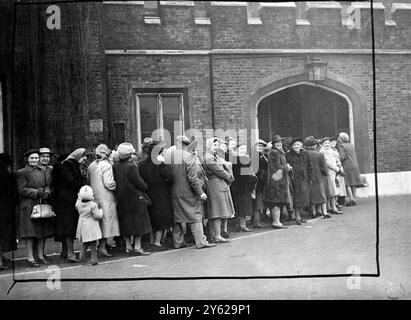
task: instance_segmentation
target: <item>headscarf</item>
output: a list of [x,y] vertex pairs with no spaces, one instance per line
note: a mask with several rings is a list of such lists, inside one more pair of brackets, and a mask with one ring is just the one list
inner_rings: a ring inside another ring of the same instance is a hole
[[135,150],[132,144],[128,142],[123,142],[118,146],[117,151],[119,155],[120,160],[126,160],[130,158],[131,156],[135,151]]
[[216,142],[219,142],[219,139],[215,137],[213,137],[206,140],[206,147],[207,151],[211,151],[210,152],[212,151],[210,150],[212,145]]
[[111,151],[105,144],[102,144],[98,145],[95,151],[95,154],[99,156],[103,159],[105,159],[110,155]]
[[83,157],[86,152],[86,149],[84,148],[79,148],[75,150],[62,162],[69,160],[69,159],[73,159],[77,161],[78,162]]
[[342,131],[339,135],[339,137],[342,141],[343,142],[349,142],[349,135],[347,133],[343,132]]

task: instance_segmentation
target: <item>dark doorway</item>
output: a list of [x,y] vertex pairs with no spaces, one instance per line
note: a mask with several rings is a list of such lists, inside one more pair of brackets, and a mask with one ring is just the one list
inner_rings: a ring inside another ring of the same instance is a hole
[[302,84],[287,88],[264,98],[258,105],[258,116],[259,134],[260,138],[269,141],[275,133],[285,137],[294,137],[299,136],[304,137],[312,135],[318,138],[328,136],[334,135],[342,131],[350,133],[349,118],[349,108],[347,100],[335,93],[316,86]]

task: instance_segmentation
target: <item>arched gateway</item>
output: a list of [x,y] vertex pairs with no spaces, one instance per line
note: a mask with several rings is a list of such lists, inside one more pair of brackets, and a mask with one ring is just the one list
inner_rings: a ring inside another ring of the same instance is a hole
[[269,140],[273,134],[279,134],[283,136],[304,136],[313,135],[318,137],[332,135],[340,131],[345,131],[350,134],[356,147],[361,173],[370,173],[370,156],[368,129],[368,116],[366,99],[359,85],[328,72],[326,80],[316,83],[310,82],[305,72],[292,75],[275,74],[265,78],[256,83],[252,89],[243,109],[243,114],[247,127],[253,129],[258,129],[258,134],[260,138]]

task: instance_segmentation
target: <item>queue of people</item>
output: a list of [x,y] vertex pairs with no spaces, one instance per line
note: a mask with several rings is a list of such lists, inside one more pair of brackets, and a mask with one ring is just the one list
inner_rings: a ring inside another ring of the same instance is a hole
[[[49,264],[50,260],[44,251],[46,239],[52,237],[61,244],[61,258],[72,263],[85,262],[88,247],[91,252],[91,265],[97,265],[97,256],[110,257],[113,249],[107,240],[112,239],[125,254],[133,256],[145,256],[154,251],[167,250],[166,242],[168,234],[172,239],[173,248],[181,248],[187,244],[187,235],[191,233],[196,249],[210,248],[230,241],[230,227],[243,232],[251,232],[253,228],[264,228],[285,229],[283,215],[287,221],[293,219],[298,226],[306,222],[305,216],[330,218],[332,214],[342,214],[343,205],[337,200],[349,196],[346,206],[357,205],[356,188],[361,182],[354,146],[349,141],[349,136],[342,132],[336,137],[328,137],[318,140],[311,136],[304,139],[298,137],[291,139],[286,146],[285,139],[276,134],[269,143],[260,139],[255,142],[250,157],[246,144],[238,144],[233,136],[225,140],[213,137],[205,141],[206,151],[203,157],[198,154],[197,142],[185,136],[176,137],[175,145],[169,148],[162,142],[144,139],[143,154],[138,154],[131,143],[123,142],[113,151],[101,143],[93,152],[93,161],[88,165],[89,154],[84,148],[80,148],[67,155],[60,156],[54,164],[50,165],[53,154],[49,148],[32,149],[23,154],[26,164],[13,175],[10,169],[10,158],[5,154],[0,155],[1,194],[0,231],[0,270],[8,267],[1,253],[16,249],[16,241],[12,239],[13,211],[17,208],[17,237],[25,242],[27,264],[32,267]],[[74,239],[83,243],[79,257],[74,253]],[[33,215],[34,208],[43,210],[41,218]],[[258,155],[257,162],[252,161],[252,155]],[[146,234],[149,238],[149,244],[145,245]],[[269,216],[270,224],[263,223]],[[229,224],[236,219],[236,226]]]

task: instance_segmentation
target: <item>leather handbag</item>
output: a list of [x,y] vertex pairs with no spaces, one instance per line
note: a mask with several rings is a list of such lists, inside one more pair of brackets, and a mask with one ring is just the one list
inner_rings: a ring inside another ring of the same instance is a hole
[[31,219],[38,219],[51,218],[56,216],[51,205],[47,204],[42,204],[40,199],[40,203],[34,206],[32,210],[31,217]]

